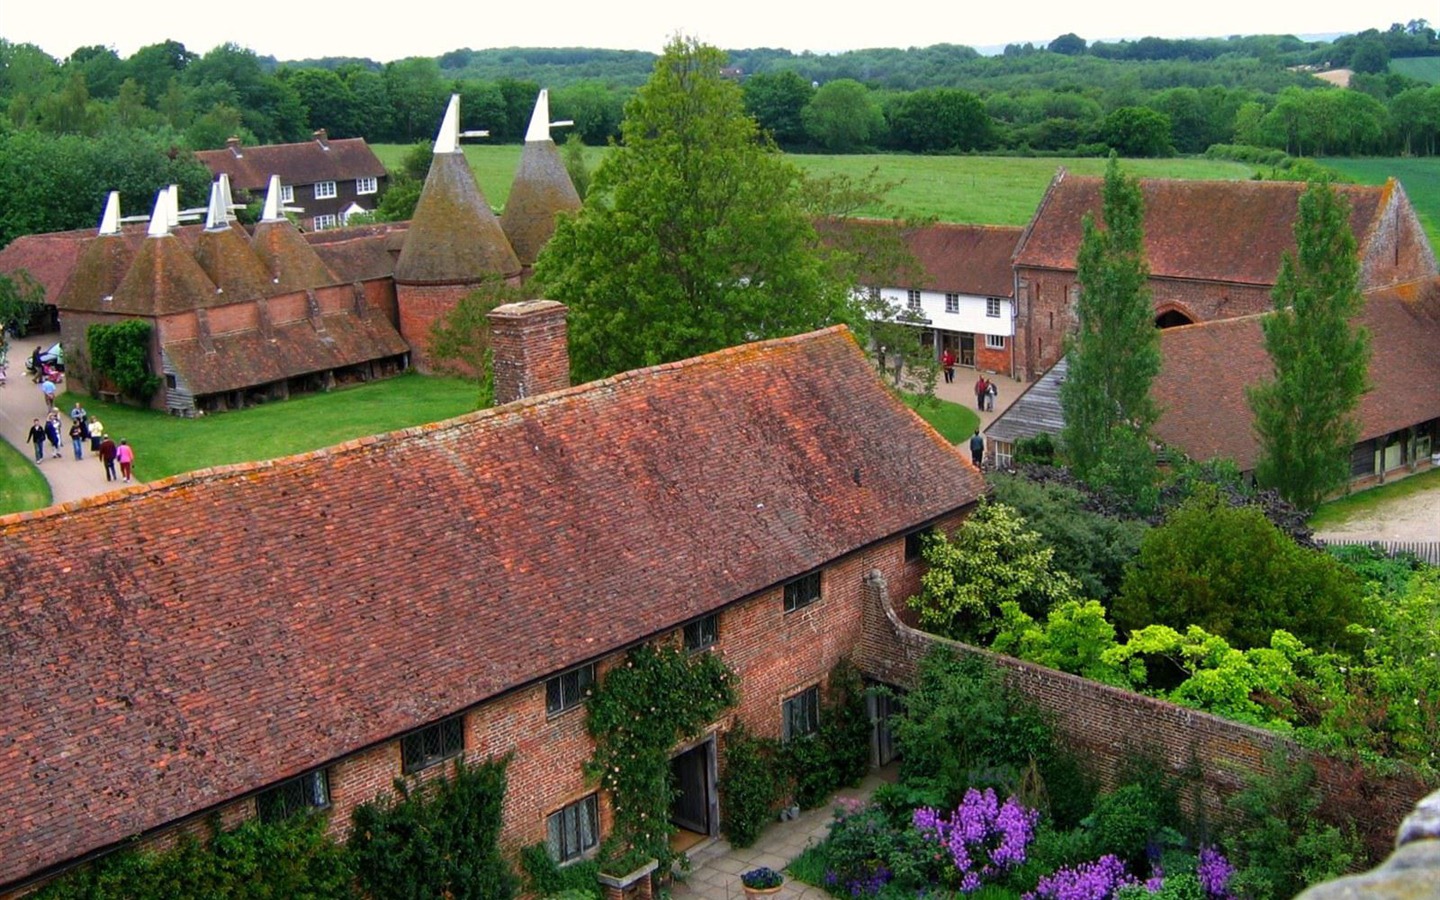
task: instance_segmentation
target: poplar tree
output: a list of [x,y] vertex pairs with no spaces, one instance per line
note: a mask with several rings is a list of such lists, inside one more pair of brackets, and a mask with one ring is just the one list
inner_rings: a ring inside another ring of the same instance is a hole
[[726,57],[718,48],[676,37],[657,62],[652,76],[625,108],[622,144],[611,149],[595,172],[583,209],[574,217],[562,217],[535,267],[543,295],[569,305],[572,373],[579,381],[688,357],[758,339],[783,336],[860,318],[848,282],[828,259],[813,225],[801,172],[780,154],[745,111],[740,86],[721,75]]
[[1109,485],[1142,510],[1152,506],[1155,498],[1153,458],[1148,439],[1158,412],[1149,391],[1160,366],[1160,351],[1148,284],[1149,269],[1144,257],[1143,200],[1137,179],[1123,175],[1113,153],[1104,176],[1102,212],[1103,227],[1087,214],[1077,261],[1077,280],[1081,289],[1075,310],[1079,329],[1067,340],[1068,376],[1060,391],[1065,420],[1063,442],[1072,471],[1091,483]]
[[1247,394],[1262,452],[1254,473],[1260,486],[1277,488],[1282,497],[1303,509],[1313,509],[1326,494],[1344,484],[1348,477],[1350,451],[1358,438],[1359,426],[1354,414],[1367,383],[1370,348],[1368,331],[1352,321],[1363,309],[1357,244],[1350,226],[1350,203],[1326,181],[1311,182],[1301,196],[1295,228],[1296,251],[1284,255],[1272,295],[1275,311],[1263,320],[1264,343],[1274,368],[1274,377],[1249,388]]

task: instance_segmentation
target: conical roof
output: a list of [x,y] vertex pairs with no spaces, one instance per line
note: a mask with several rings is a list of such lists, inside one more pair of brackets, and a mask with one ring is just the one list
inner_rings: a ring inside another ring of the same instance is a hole
[[145,238],[128,271],[114,293],[113,300],[106,308],[112,312],[143,316],[158,316],[216,305],[218,297],[216,287],[192,255],[174,235],[160,234]]
[[525,143],[519,167],[507,200],[501,224],[519,260],[526,265],[532,265],[541,250],[553,233],[557,216],[560,212],[578,210],[581,206],[581,200],[571,180],[555,143],[547,137],[542,140],[532,140]]
[[337,280],[299,231],[287,218],[274,219],[256,224],[251,244],[272,283],[271,293],[285,293],[338,283]]
[[242,231],[228,225],[217,229],[205,229],[198,235],[194,255],[201,267],[226,296],[226,303],[247,300],[276,293],[277,288],[267,267]]
[[453,98],[438,136],[431,166],[394,273],[398,282],[414,284],[448,284],[477,282],[490,275],[513,276],[520,273],[521,264],[458,145],[458,98]]
[[115,293],[135,259],[138,245],[143,239],[141,235],[114,230],[88,240],[77,261],[74,271],[66,283],[63,291],[55,301],[58,308],[65,310],[103,311],[111,308],[102,304]]

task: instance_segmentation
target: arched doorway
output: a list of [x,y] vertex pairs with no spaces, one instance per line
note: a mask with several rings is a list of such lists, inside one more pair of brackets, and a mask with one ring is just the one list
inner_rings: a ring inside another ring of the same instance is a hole
[[1156,316],[1155,323],[1156,327],[1162,329],[1176,327],[1186,325],[1193,324],[1193,320],[1187,315],[1179,310],[1174,308],[1170,308]]

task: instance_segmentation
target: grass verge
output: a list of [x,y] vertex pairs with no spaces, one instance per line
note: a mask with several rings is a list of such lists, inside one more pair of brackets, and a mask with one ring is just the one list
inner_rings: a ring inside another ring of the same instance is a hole
[[[407,373],[396,377],[322,394],[311,394],[237,411],[189,419],[81,397],[88,413],[116,440],[126,439],[136,450],[136,475],[147,481],[208,467],[279,457],[312,450],[357,438],[450,418],[476,409],[477,392],[473,382]],[[68,393],[56,404],[68,410],[77,397]]]
[[1431,490],[1440,490],[1440,468],[1432,470],[1380,486],[1345,496],[1322,504],[1309,519],[1309,526],[1316,530],[1322,530],[1344,524],[1352,519],[1369,516],[1385,504]]
[[975,412],[960,404],[934,397],[926,397],[920,394],[901,392],[901,397],[904,402],[949,441],[953,444],[958,444],[969,439],[979,424],[979,417]]
[[6,442],[0,440],[0,515],[42,508],[50,505],[52,497],[48,482],[31,459]]

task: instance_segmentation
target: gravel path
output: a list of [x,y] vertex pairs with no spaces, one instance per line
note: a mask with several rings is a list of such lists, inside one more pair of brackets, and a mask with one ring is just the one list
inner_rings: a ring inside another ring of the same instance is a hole
[[1364,515],[1316,533],[1318,538],[1371,539],[1382,541],[1405,541],[1428,542],[1440,541],[1440,484],[1419,493],[1390,501]]

